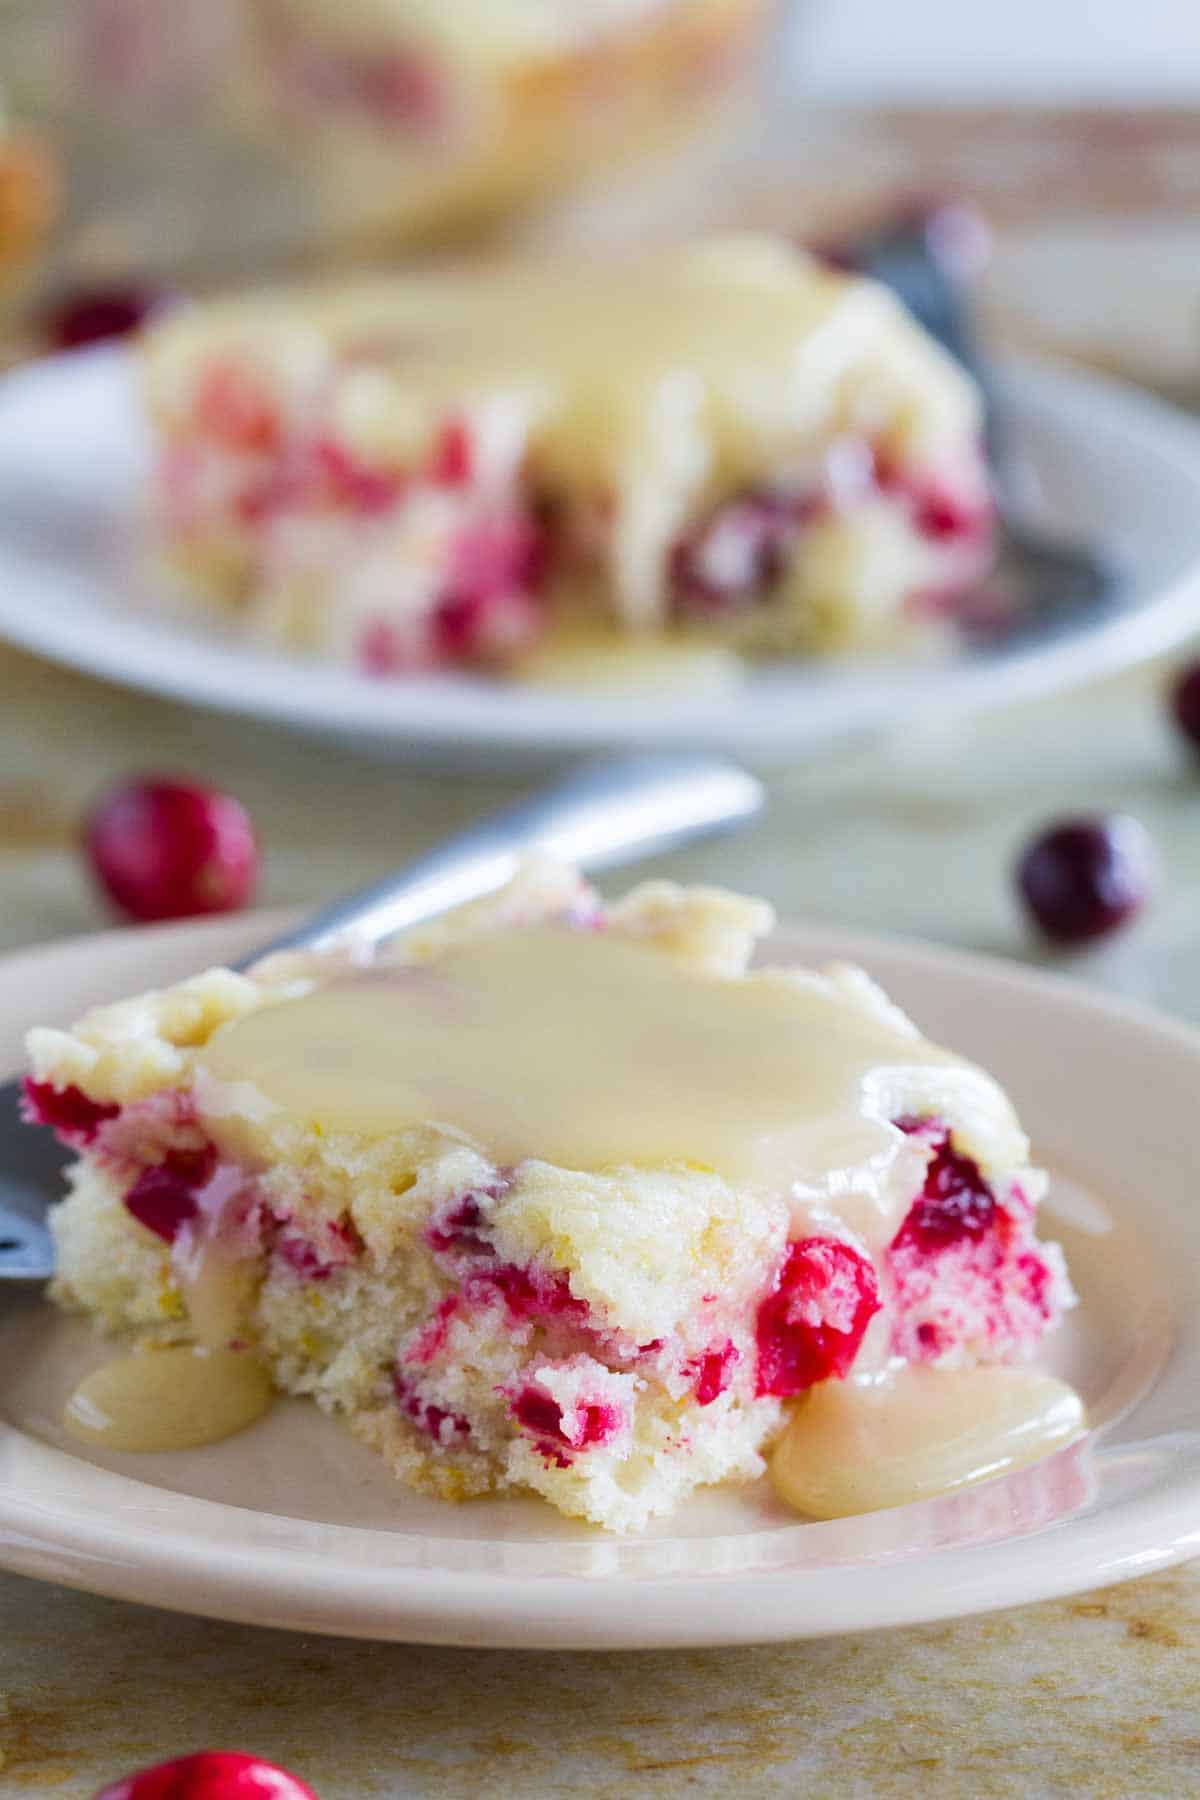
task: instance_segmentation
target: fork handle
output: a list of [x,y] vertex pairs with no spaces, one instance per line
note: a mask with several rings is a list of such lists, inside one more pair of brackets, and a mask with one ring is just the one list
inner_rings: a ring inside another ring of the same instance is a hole
[[766,803],[761,783],[730,760],[714,753],[639,755],[585,762],[552,787],[477,823],[379,881],[328,906],[241,961],[243,969],[266,955],[285,950],[321,950],[346,941],[368,948],[435,915],[498,890],[511,880],[525,856],[542,853],[589,870],[598,870],[668,849],[692,839],[731,829],[757,815]]

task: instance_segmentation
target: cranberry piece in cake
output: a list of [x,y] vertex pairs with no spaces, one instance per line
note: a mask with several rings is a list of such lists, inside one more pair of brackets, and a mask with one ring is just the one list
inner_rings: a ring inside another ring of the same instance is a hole
[[60,1087],[26,1078],[23,1084],[24,1112],[29,1121],[52,1129],[68,1143],[80,1145],[92,1142],[103,1123],[116,1117],[121,1109],[117,1105],[91,1099],[73,1084]]
[[85,843],[94,874],[110,898],[130,917],[146,922],[231,911],[245,904],[253,892],[258,870],[258,851],[252,822],[242,804],[228,793],[188,780],[152,777],[121,782],[101,796],[87,819]]
[[927,1169],[924,1187],[906,1217],[895,1243],[910,1242],[924,1252],[936,1251],[966,1239],[979,1239],[993,1225],[996,1209],[995,1198],[982,1176],[977,1163],[953,1149],[948,1132],[943,1134]]
[[1020,859],[1017,875],[1021,895],[1035,924],[1049,939],[1067,946],[1103,937],[1135,916],[1144,906],[1156,882],[1157,860],[1149,834],[1135,818],[1122,815],[1070,818],[1036,836]]
[[[718,1348],[710,1351],[688,1366],[695,1379],[694,1396],[700,1406],[709,1406],[724,1393],[731,1384],[735,1367],[742,1355],[730,1339]],[[644,1351],[659,1347],[643,1346]]]
[[198,1214],[197,1194],[210,1178],[216,1165],[216,1151],[211,1145],[199,1150],[172,1150],[160,1164],[144,1169],[124,1196],[125,1209],[141,1224],[168,1243],[173,1242],[181,1229]]
[[746,494],[722,505],[674,548],[671,561],[671,579],[674,602],[682,612],[717,612],[765,598],[785,570],[788,554],[799,532],[796,508],[785,496],[763,492]]
[[528,1387],[514,1400],[512,1408],[513,1416],[522,1427],[540,1438],[546,1438],[568,1448],[581,1450],[606,1441],[620,1428],[620,1415],[616,1408],[603,1403],[587,1403],[577,1408],[577,1421],[573,1435],[568,1436],[563,1429],[563,1411],[557,1401],[533,1387]]
[[41,324],[44,335],[52,347],[59,350],[70,350],[133,334],[171,303],[171,297],[158,290],[131,285],[120,287],[85,290],[64,296],[42,316]]
[[829,1238],[815,1237],[790,1243],[773,1290],[759,1308],[756,1325],[758,1355],[757,1392],[778,1397],[794,1396],[820,1380],[844,1376],[854,1359],[869,1322],[880,1307],[877,1279],[869,1261],[849,1244]]

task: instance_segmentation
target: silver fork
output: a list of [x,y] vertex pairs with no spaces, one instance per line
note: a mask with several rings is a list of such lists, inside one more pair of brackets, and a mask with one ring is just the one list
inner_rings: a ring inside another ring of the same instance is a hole
[[[558,783],[527,800],[480,821],[380,881],[318,911],[294,930],[270,941],[235,965],[242,969],[278,950],[323,949],[347,939],[367,947],[458,905],[496,891],[512,878],[524,856],[543,852],[591,872],[660,852],[699,837],[730,830],[754,818],[766,805],[762,784],[734,763],[718,755],[698,752],[610,759],[582,764]],[[0,1085],[0,1279],[41,1280],[53,1274],[53,1244],[45,1222],[47,1207],[59,1197],[65,1153],[48,1131],[31,1129],[20,1117],[20,1081]]]

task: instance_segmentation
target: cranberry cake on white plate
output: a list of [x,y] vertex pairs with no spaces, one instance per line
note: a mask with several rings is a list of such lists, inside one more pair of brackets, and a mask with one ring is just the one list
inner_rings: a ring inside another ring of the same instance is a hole
[[792,654],[939,644],[993,561],[992,511],[975,386],[880,285],[832,271],[780,240],[747,235],[640,254],[619,262],[507,265],[473,273],[385,276],[314,292],[271,294],[180,310],[151,330],[145,345],[146,391],[159,446],[154,484],[157,533],[189,596],[258,641],[284,645],[383,676],[459,666],[520,669],[533,650],[598,636],[609,644],[666,639]]
[[51,1216],[59,1254],[54,1298],[147,1347],[200,1341],[263,1359],[278,1390],[310,1397],[381,1452],[401,1480],[453,1500],[511,1488],[535,1490],[562,1511],[623,1532],[670,1511],[697,1484],[754,1479],[791,1403],[817,1383],[911,1362],[949,1367],[1025,1360],[1073,1299],[1060,1253],[1033,1232],[1043,1184],[1006,1096],[983,1072],[927,1042],[860,970],[748,967],[771,916],[766,904],[719,891],[649,883],[606,905],[575,874],[538,864],[499,897],[448,917],[365,962],[345,952],[278,956],[242,975],[223,968],[88,1014],[74,1029],[31,1032],[27,1112],[77,1151],[68,1195]]

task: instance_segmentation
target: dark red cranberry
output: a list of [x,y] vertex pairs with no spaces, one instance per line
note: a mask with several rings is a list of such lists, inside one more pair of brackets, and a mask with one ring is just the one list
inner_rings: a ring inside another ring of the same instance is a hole
[[81,291],[64,297],[44,314],[41,322],[45,339],[55,350],[73,350],[103,341],[127,336],[139,330],[153,314],[169,303],[169,298],[160,291],[133,285]]
[[117,906],[136,920],[153,921],[230,911],[244,905],[252,894],[258,871],[258,854],[252,822],[239,801],[224,792],[187,780],[148,778],[121,782],[103,794],[86,821],[85,845],[96,877]]
[[670,582],[675,603],[684,611],[719,612],[765,596],[781,577],[798,530],[794,507],[778,495],[751,492],[721,505],[675,546],[670,563]]
[[201,1151],[169,1151],[162,1163],[144,1169],[124,1197],[125,1208],[141,1224],[168,1243],[173,1241],[183,1226],[197,1215],[196,1193],[209,1179],[215,1166],[216,1152],[210,1145]]
[[923,1190],[911,1207],[893,1243],[893,1248],[909,1243],[925,1254],[944,1250],[967,1239],[978,1240],[992,1227],[996,1212],[996,1201],[976,1162],[954,1149],[946,1133],[927,1166]]
[[561,1430],[562,1411],[560,1405],[551,1396],[533,1387],[528,1387],[517,1397],[512,1406],[513,1416],[522,1427],[537,1436],[559,1438],[566,1442]]
[[444,1255],[452,1253],[489,1258],[496,1254],[488,1235],[488,1228],[478,1197],[469,1191],[462,1199],[434,1218],[427,1232],[427,1242],[435,1253]]
[[217,1151],[213,1144],[205,1143],[195,1148],[173,1148],[166,1153],[161,1166],[181,1181],[196,1189],[203,1187],[211,1178],[217,1165]]
[[1123,815],[1070,818],[1040,834],[1023,853],[1017,869],[1018,889],[1031,916],[1045,936],[1061,944],[1075,944],[1098,938],[1114,930],[1141,910],[1155,885],[1157,866],[1152,840],[1137,819]]
[[814,1237],[789,1243],[772,1292],[760,1305],[756,1325],[758,1394],[785,1397],[798,1394],[822,1379],[843,1377],[850,1368],[870,1320],[881,1307],[874,1267],[853,1247],[837,1239]]
[[137,1771],[105,1787],[94,1800],[318,1800],[310,1786],[279,1766],[252,1755],[230,1751],[204,1751]]
[[1177,676],[1170,691],[1170,708],[1176,725],[1194,751],[1200,754],[1200,662],[1195,662],[1185,667]]
[[120,1110],[118,1105],[93,1101],[74,1085],[60,1087],[26,1078],[23,1083],[24,1115],[27,1121],[48,1127],[73,1146],[91,1143],[103,1123],[117,1116]]
[[562,1429],[562,1409],[551,1396],[530,1385],[524,1389],[512,1403],[512,1414],[517,1423],[536,1437],[564,1448],[582,1450],[609,1441],[621,1428],[621,1413],[616,1407],[600,1402],[586,1403],[577,1410],[576,1435],[570,1438]]

